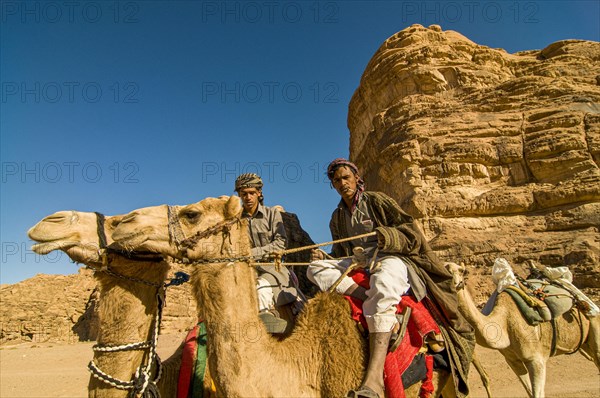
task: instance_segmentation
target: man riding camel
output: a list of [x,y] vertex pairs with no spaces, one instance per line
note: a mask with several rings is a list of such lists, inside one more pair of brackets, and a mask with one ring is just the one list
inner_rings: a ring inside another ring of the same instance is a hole
[[[381,192],[365,191],[365,185],[356,166],[347,160],[340,158],[329,163],[327,175],[341,199],[331,218],[329,225],[333,240],[366,234],[375,231],[374,235],[350,241],[333,244],[332,256],[336,258],[349,257],[342,260],[325,260],[323,251],[313,251],[313,262],[307,270],[307,277],[324,292],[337,283],[335,290],[339,293],[363,300],[363,311],[369,330],[369,359],[367,371],[360,388],[349,392],[347,397],[384,398],[383,372],[386,355],[395,342],[389,340],[400,328],[399,320],[396,316],[397,305],[410,288],[417,301],[427,296],[439,310],[442,319],[438,320],[447,330],[445,336],[454,347],[449,354],[453,369],[453,374],[459,395],[468,394],[467,378],[469,365],[474,346],[474,335],[471,327],[458,312],[456,294],[451,275],[439,261],[430,248],[419,228],[414,224],[411,216],[404,212],[394,200]],[[371,267],[368,290],[355,283],[352,278],[345,276],[338,282],[343,273],[353,262],[362,261],[368,266],[372,259],[374,263]]]
[[[256,262],[271,261],[269,254],[282,251],[286,248],[286,234],[281,215],[277,209],[269,207],[263,205],[264,198],[262,193],[263,181],[257,174],[251,173],[239,175],[235,182],[235,190],[241,198],[243,208],[242,217],[247,219],[252,246],[251,253]],[[298,301],[298,290],[287,267],[281,266],[279,272],[273,264],[256,267],[258,273],[257,286],[259,316],[270,333],[283,333],[287,327],[287,322],[280,317],[275,307],[284,305]]]

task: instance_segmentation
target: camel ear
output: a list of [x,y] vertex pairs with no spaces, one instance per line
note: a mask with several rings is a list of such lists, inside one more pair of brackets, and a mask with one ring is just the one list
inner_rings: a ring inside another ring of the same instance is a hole
[[226,218],[231,218],[237,216],[241,211],[241,205],[239,197],[238,197],[234,195],[230,197],[225,206],[225,214]]

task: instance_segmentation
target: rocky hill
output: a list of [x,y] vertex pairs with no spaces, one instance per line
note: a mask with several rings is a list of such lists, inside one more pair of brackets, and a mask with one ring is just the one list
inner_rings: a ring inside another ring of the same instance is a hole
[[[466,262],[474,275],[488,275],[495,257],[502,256],[518,266],[529,258],[549,266],[567,265],[573,271],[576,284],[597,299],[600,278],[600,42],[565,40],[548,45],[545,49],[512,53],[476,44],[455,31],[444,31],[438,26],[413,25],[388,38],[375,53],[366,68],[349,106],[350,156],[363,172],[368,189],[384,191],[393,197],[411,214],[419,220],[434,249],[445,259]],[[489,293],[491,281],[479,286]]]
[[[12,285],[6,285],[0,288],[0,344],[26,342],[64,341],[71,342],[96,340],[98,331],[98,322],[97,305],[99,297],[92,271],[82,268],[77,274],[67,275],[51,275],[39,274],[34,277]],[[162,329],[163,333],[179,333],[183,334],[194,325],[197,318],[195,302],[191,295],[191,287],[189,283],[179,286],[168,287],[166,305],[163,314]],[[175,264],[169,274],[169,278],[173,277],[174,273],[182,269]]]

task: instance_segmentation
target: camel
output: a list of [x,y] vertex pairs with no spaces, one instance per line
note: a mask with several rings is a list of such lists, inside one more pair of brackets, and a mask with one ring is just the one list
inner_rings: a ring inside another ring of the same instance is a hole
[[[114,346],[151,340],[153,335],[153,323],[157,308],[157,292],[165,281],[169,265],[160,257],[132,258],[116,253],[107,253],[107,258],[103,258],[101,246],[112,243],[110,234],[123,216],[106,217],[103,222],[99,215],[87,212],[61,211],[46,217],[28,231],[29,238],[39,242],[31,247],[37,254],[47,254],[54,250],[63,250],[73,261],[82,263],[100,272],[107,263],[112,273],[95,272],[100,292],[99,308],[100,330],[97,342],[99,346]],[[125,381],[131,380],[135,371],[147,357],[149,349],[135,349],[137,350],[110,352],[95,351],[93,361],[100,370],[117,379]],[[181,348],[163,363],[161,377],[157,385],[162,397],[176,397],[178,373],[181,361]],[[121,398],[128,396],[130,390],[117,389],[91,375],[88,387],[90,397]],[[145,281],[149,284],[134,281]]]
[[[492,312],[486,317],[477,308],[464,284],[464,264],[446,263],[446,267],[453,275],[453,281],[457,287],[459,309],[475,330],[477,344],[500,351],[511,368],[519,378],[530,397],[544,397],[547,359],[551,356],[552,338],[552,326],[549,321],[534,326],[529,324],[522,315],[511,297],[507,294],[499,294]],[[600,371],[600,319],[596,317],[588,318],[575,307],[570,311],[557,318],[556,355],[569,354],[577,350],[581,338],[582,344],[579,351],[588,359],[592,360]]]
[[[192,261],[196,266],[192,274],[193,290],[201,316],[206,321],[208,363],[219,397],[279,397],[283,396],[304,397],[341,397],[361,383],[366,365],[366,345],[349,313],[349,305],[343,297],[334,293],[318,293],[305,307],[291,333],[284,337],[274,337],[269,334],[257,315],[256,272],[249,266],[250,244],[246,221],[239,218],[241,207],[238,196],[207,198],[197,203],[185,206],[158,206],[139,209],[125,216],[114,231],[112,236],[118,249],[152,252],[182,260]],[[435,387],[434,396],[438,396],[446,385],[448,396],[455,395],[449,372],[435,371],[433,380]],[[421,387],[418,383],[405,390],[407,397],[417,397]]]

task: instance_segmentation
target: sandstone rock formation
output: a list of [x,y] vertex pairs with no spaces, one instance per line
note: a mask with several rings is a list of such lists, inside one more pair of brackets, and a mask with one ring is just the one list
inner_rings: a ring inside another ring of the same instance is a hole
[[[6,285],[0,291],[0,343],[30,341],[37,342],[58,340],[63,341],[87,340],[98,331],[94,326],[93,313],[95,294],[95,283],[87,271],[78,274],[70,275],[39,275],[14,285]],[[87,327],[82,327],[87,322]]]
[[[420,221],[433,247],[442,258],[478,267],[474,272],[489,275],[491,265],[497,256],[503,256],[516,265],[527,259],[534,259],[548,266],[567,265],[575,273],[574,283],[598,299],[600,278],[600,42],[565,40],[551,44],[542,50],[523,51],[514,54],[476,44],[455,31],[442,31],[440,27],[412,25],[386,40],[369,62],[349,106],[350,156],[362,170],[369,189],[385,191]],[[480,287],[490,293],[492,286],[489,277]]]

